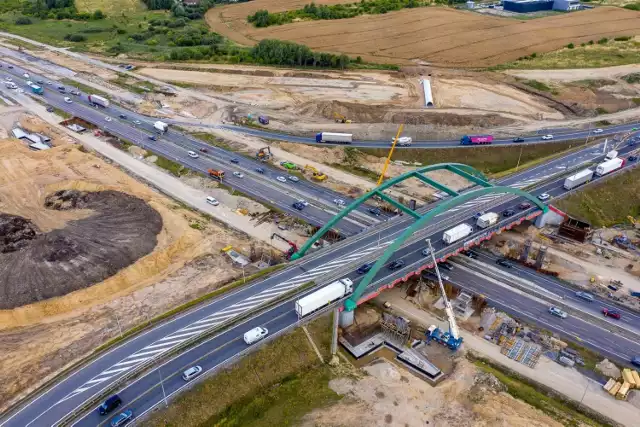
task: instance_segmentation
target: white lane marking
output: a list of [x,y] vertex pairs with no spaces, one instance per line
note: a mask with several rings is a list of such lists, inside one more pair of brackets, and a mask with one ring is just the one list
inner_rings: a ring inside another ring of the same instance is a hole
[[164,346],[176,344],[181,342],[185,340],[183,339],[178,339],[170,341],[169,341],[157,344],[150,345],[145,347],[144,349],[151,349],[159,347],[164,347]]
[[154,357],[152,356],[148,356],[150,357],[136,358],[131,360],[127,360],[123,362],[117,363],[119,364],[114,365],[114,367],[132,364],[139,363],[143,362],[152,358]]

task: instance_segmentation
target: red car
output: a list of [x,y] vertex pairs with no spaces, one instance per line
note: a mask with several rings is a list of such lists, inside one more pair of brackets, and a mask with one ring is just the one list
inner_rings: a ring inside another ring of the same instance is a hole
[[608,308],[604,308],[603,307],[602,312],[605,316],[606,317],[611,317],[615,319],[619,319],[621,318],[621,314],[619,312],[607,309]]

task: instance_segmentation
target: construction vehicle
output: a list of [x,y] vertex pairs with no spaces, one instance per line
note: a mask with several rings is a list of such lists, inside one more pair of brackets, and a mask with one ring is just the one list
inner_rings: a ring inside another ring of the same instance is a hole
[[325,181],[328,177],[323,173],[319,171],[314,167],[310,165],[305,165],[304,170],[307,171],[307,170],[311,171],[313,175],[313,179],[317,180],[318,181]]
[[265,147],[260,148],[256,154],[256,159],[261,161],[264,162],[268,161],[272,156],[269,145]]
[[352,120],[348,119],[343,115],[339,113],[335,112],[334,113],[334,118],[336,123],[352,124]]
[[212,177],[221,181],[223,180],[225,175],[224,171],[220,170],[208,169],[208,174]]
[[287,169],[292,170],[297,170],[298,168],[298,166],[294,163],[287,161],[284,161],[280,162],[280,165]]
[[433,270],[436,274],[440,289],[449,325],[449,331],[443,332],[435,325],[431,325],[426,332],[427,344],[432,340],[446,346],[450,349],[456,351],[462,343],[463,339],[460,335],[459,329],[455,320],[455,316],[450,302],[447,297],[446,293],[435,257],[433,248],[430,239],[426,240],[433,264]]
[[286,253],[286,259],[290,259],[291,256],[298,251],[298,247],[295,243],[280,235],[276,233],[273,233],[271,237],[271,239],[272,239],[276,238],[285,242],[289,244],[290,248],[289,249]]
[[636,219],[632,216],[627,216],[627,218],[629,221],[636,229],[640,228],[640,221]]

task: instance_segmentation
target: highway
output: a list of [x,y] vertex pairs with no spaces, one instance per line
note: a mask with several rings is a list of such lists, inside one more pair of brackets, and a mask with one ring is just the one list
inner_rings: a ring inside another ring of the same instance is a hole
[[[302,219],[315,226],[322,226],[337,213],[338,206],[334,203],[334,199],[341,199],[348,203],[354,200],[342,194],[312,183],[304,179],[294,182],[288,179],[286,183],[281,183],[275,179],[279,176],[288,177],[287,173],[273,168],[266,164],[216,147],[173,129],[158,137],[158,141],[153,141],[148,137],[157,133],[153,128],[155,119],[137,114],[113,105],[106,109],[91,107],[86,94],[75,96],[66,93],[62,94],[55,90],[57,83],[53,81],[42,96],[32,96],[36,99],[41,98],[51,105],[85,120],[112,134],[150,151],[177,162],[190,169],[206,175],[209,168],[225,170],[224,184],[268,205],[294,216]],[[377,224],[381,221],[367,212],[368,206],[363,206],[336,226],[346,236],[357,234],[364,228]],[[0,71],[0,77],[5,78],[10,75],[15,83],[27,91],[26,80],[22,73],[27,71],[15,66],[8,70],[8,64],[0,62],[4,66]],[[293,203],[301,199],[307,200],[310,204],[301,212],[292,207]],[[30,81],[47,80],[47,78],[30,73]],[[188,156],[188,151],[195,151],[200,156],[194,159]],[[244,177],[240,178],[233,175],[234,170],[242,173]],[[72,97],[74,102],[68,103],[64,101],[64,97]],[[120,118],[121,113],[127,116],[126,121]],[[200,152],[201,148],[206,148],[208,153]],[[237,164],[231,163],[231,159],[237,159]],[[382,215],[381,219],[385,220],[388,216]],[[256,172],[259,167],[264,173]]]
[[[55,387],[44,392],[9,418],[4,419],[1,426],[51,425],[51,420],[59,419],[106,386],[145,361],[165,353],[186,339],[200,333],[204,329],[236,316],[311,280],[317,280],[321,284],[344,275],[356,278],[355,269],[369,258],[378,256],[379,251],[391,243],[392,239],[404,230],[411,220],[406,217],[399,217],[351,238],[309,255],[274,275],[216,300],[154,328],[125,342],[61,381]],[[439,257],[457,248],[456,244],[444,249],[441,241],[442,231],[462,222],[469,222],[473,214],[479,209],[500,211],[518,204],[520,200],[500,197],[471,201],[441,217],[424,229],[424,237],[431,237]],[[500,184],[524,187],[540,182],[576,163],[601,159],[604,146],[587,148],[499,181]],[[405,260],[407,267],[394,273],[383,268],[370,287],[371,293],[420,269],[425,262],[419,251],[425,246],[418,241],[401,249],[393,258]],[[593,346],[607,347],[612,339],[620,340],[586,323],[583,328],[592,328]],[[563,178],[549,180],[533,193],[546,192],[556,196],[565,193],[562,188]],[[514,296],[507,290],[499,290],[498,300],[509,304]],[[618,360],[632,352],[640,352],[634,345],[618,356]],[[510,218],[495,226],[500,227],[526,213],[521,212]],[[636,147],[621,147],[620,152],[625,154]],[[491,302],[491,292],[483,289]],[[432,204],[419,210],[431,209]]]

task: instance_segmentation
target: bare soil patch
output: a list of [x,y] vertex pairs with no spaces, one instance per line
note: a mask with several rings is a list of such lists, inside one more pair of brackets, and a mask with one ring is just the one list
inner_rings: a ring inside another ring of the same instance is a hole
[[262,39],[276,39],[292,41],[308,45],[312,50],[343,53],[353,56],[361,56],[367,61],[407,64],[417,61],[425,61],[435,65],[465,67],[492,66],[535,53],[547,52],[558,49],[570,43],[586,42],[590,40],[619,35],[634,35],[640,33],[640,12],[610,7],[605,7],[525,21],[486,16],[470,12],[434,7],[401,10],[380,15],[364,15],[349,19],[326,21],[307,21],[265,28],[255,28],[246,23],[246,16],[255,9],[266,9],[273,12],[295,8],[298,2],[284,3],[272,0],[253,2],[249,5],[241,4],[210,9],[206,16],[207,21],[213,30],[227,36],[240,44],[251,45]]

